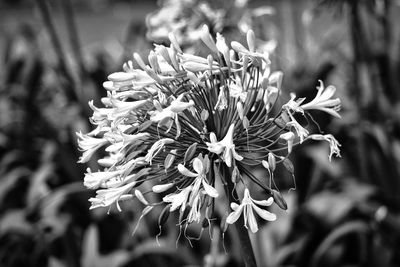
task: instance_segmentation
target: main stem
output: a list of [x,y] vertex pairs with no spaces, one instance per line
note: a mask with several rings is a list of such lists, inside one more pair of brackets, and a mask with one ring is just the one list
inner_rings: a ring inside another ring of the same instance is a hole
[[[251,242],[249,237],[247,228],[244,227],[244,221],[242,215],[235,223],[235,228],[238,235],[241,246],[241,250],[244,262],[246,267],[257,267],[257,266],[252,246]],[[223,166],[221,170],[223,176],[224,176],[226,183],[225,190],[228,197],[229,203],[233,202],[238,203],[238,195],[233,183],[231,180],[231,171],[227,166]]]

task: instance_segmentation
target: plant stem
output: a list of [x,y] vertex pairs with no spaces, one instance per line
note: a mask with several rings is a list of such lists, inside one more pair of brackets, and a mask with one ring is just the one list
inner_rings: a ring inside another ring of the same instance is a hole
[[[247,267],[255,267],[257,266],[252,246],[251,242],[249,237],[247,228],[244,227],[244,223],[243,216],[242,216],[236,221],[235,226],[236,232],[237,232],[241,247],[241,251],[245,265]],[[226,166],[221,167],[221,172],[225,180],[226,184],[225,188],[227,197],[228,197],[229,203],[233,202],[238,203],[238,195],[233,183],[230,178],[231,176],[231,170]]]

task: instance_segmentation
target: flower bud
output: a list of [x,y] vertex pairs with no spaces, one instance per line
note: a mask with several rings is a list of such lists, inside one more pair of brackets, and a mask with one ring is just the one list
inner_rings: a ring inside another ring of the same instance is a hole
[[263,167],[268,170],[270,170],[270,167],[268,162],[264,160],[261,161]]
[[294,174],[294,168],[293,164],[288,158],[284,158],[282,164],[283,162],[284,167],[292,174]]
[[255,52],[255,35],[253,31],[251,30],[250,29],[247,33],[247,41],[249,48],[250,52]]
[[173,68],[178,71],[179,69],[179,65],[177,59],[177,54],[175,48],[174,50],[172,43],[170,46],[170,49],[168,49],[169,56],[172,63]]
[[244,129],[248,130],[250,122],[249,121],[247,117],[245,115],[242,122]]
[[285,200],[281,194],[281,193],[274,189],[271,190],[274,201],[281,209],[286,210],[287,210],[287,204]]
[[174,183],[166,183],[168,184],[164,184],[156,185],[152,187],[152,191],[155,193],[160,193],[164,192],[168,190],[174,186]]
[[160,73],[161,71],[158,61],[157,55],[152,50],[149,54],[148,58],[149,62],[149,63],[151,67],[156,73]]
[[139,65],[141,69],[145,70],[146,66],[146,65],[143,60],[139,54],[135,52],[134,54],[133,52],[133,57],[137,63]]
[[175,155],[177,150],[175,149],[170,151],[172,152],[171,153],[167,155],[164,162],[164,166],[165,170],[169,169],[172,165],[174,161],[176,156]]
[[248,51],[243,45],[236,41],[232,41],[231,43],[231,47],[237,52],[244,54],[247,54],[248,52]]
[[274,172],[276,168],[276,160],[274,155],[270,152],[268,154],[268,162],[271,172]]
[[171,43],[171,44],[175,50],[181,53],[182,53],[182,51],[177,40],[175,35],[173,33],[169,33],[169,35],[168,36]]
[[237,183],[241,180],[241,176],[240,172],[237,167],[238,166],[235,166],[232,172],[232,176],[231,178],[233,183]]
[[202,121],[206,121],[207,120],[209,116],[209,112],[205,109],[204,108],[201,112],[201,115],[200,113]]
[[186,151],[184,157],[184,162],[186,162],[192,159],[196,151],[197,145],[197,143],[193,143],[193,144],[189,146],[189,147]]
[[137,199],[145,205],[148,206],[149,204],[149,203],[144,197],[142,193],[137,188],[134,192],[136,197],[137,197]]
[[104,88],[109,91],[115,91],[119,89],[116,87],[114,87],[114,83],[111,81],[107,81],[103,83],[103,88]]
[[146,72],[151,78],[157,82],[157,83],[162,84],[164,83],[162,79],[155,73],[155,71],[148,66],[145,66],[145,70]]
[[116,72],[114,73],[113,73],[108,76],[108,80],[115,82],[122,82],[131,80],[135,78],[135,74],[134,73],[120,72]]
[[155,50],[157,54],[163,57],[166,62],[170,65],[172,65],[172,63],[171,59],[169,55],[168,49],[163,45],[155,45]]
[[239,101],[237,103],[237,112],[241,120],[243,120],[244,114],[243,104]]
[[203,25],[202,30],[200,36],[201,40],[205,43],[208,48],[215,53],[218,54],[218,50],[216,45],[209,31],[209,29],[207,25]]

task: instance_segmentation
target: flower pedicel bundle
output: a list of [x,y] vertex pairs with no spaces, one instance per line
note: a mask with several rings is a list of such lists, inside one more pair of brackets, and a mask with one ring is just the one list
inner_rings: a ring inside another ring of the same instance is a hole
[[[179,212],[179,225],[185,226],[195,223],[209,223],[214,217],[214,204],[228,198],[230,208],[229,214],[224,220],[225,226],[235,223],[243,213],[244,225],[254,232],[258,230],[257,217],[270,221],[276,220],[276,216],[265,209],[274,202],[286,210],[286,205],[281,195],[271,184],[276,166],[283,163],[289,171],[293,173],[293,166],[287,158],[294,144],[300,144],[308,139],[328,141],[330,145],[330,159],[333,154],[340,156],[339,144],[332,135],[312,134],[295,119],[295,114],[307,116],[309,110],[319,110],[339,118],[340,99],[332,99],[336,88],[332,86],[325,88],[321,81],[314,100],[296,99],[295,95],[284,105],[277,107],[277,100],[280,96],[282,72],[270,72],[270,62],[268,52],[256,51],[254,33],[250,30],[247,34],[247,47],[234,41],[229,48],[223,36],[217,33],[216,43],[205,25],[200,37],[210,50],[210,55],[206,58],[184,53],[181,49],[173,34],[169,34],[171,46],[156,45],[148,57],[149,66],[145,64],[138,54],[133,55],[140,69],[134,69],[131,60],[123,66],[124,71],[111,74],[104,84],[108,97],[101,99],[105,107],[99,108],[88,102],[94,112],[91,121],[97,128],[86,134],[78,133],[78,142],[83,154],[79,161],[84,164],[101,147],[109,154],[97,162],[103,169],[95,172],[89,169],[85,175],[84,186],[97,190],[96,196],[89,199],[92,208],[116,206],[120,210],[119,201],[135,198],[145,205],[142,217],[156,206],[162,206],[159,223],[163,225],[171,212]],[[251,197],[252,182],[265,191],[265,198],[257,200]],[[267,169],[269,177],[260,179],[253,174],[252,169],[258,165]],[[147,194],[157,194],[161,202],[149,203]],[[237,200],[236,188],[242,189]]]

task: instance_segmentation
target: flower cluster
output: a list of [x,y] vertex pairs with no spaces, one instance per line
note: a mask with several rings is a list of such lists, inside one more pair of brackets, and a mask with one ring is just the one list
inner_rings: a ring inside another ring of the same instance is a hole
[[[160,216],[160,225],[166,220],[171,212],[178,211],[180,225],[209,222],[215,217],[214,210],[215,202],[228,198],[232,210],[225,220],[226,225],[233,224],[243,215],[245,226],[255,233],[258,229],[257,217],[271,222],[277,217],[265,209],[274,202],[282,208],[286,208],[283,198],[271,184],[255,176],[251,169],[260,165],[267,169],[271,179],[278,163],[289,166],[287,157],[294,145],[309,139],[328,141],[331,149],[330,157],[334,154],[339,155],[339,144],[332,135],[310,134],[310,130],[297,121],[296,117],[308,114],[309,110],[318,110],[338,117],[340,99],[331,99],[336,89],[331,86],[325,88],[321,81],[315,98],[309,102],[304,99],[296,99],[295,94],[283,107],[276,104],[281,92],[282,72],[272,72],[268,52],[257,51],[254,34],[251,30],[247,32],[247,46],[235,41],[228,45],[222,35],[218,33],[215,40],[204,25],[200,38],[211,51],[207,58],[184,53],[173,34],[169,35],[171,46],[156,45],[154,50],[149,53],[148,64],[136,53],[133,57],[140,68],[136,69],[132,61],[125,63],[122,71],[110,75],[104,85],[108,96],[102,99],[103,107],[99,108],[88,102],[93,111],[91,122],[97,127],[87,134],[78,133],[78,143],[83,154],[79,161],[85,163],[100,149],[105,149],[106,156],[98,160],[101,170],[97,171],[87,170],[84,180],[85,187],[97,190],[96,196],[89,199],[92,208],[116,206],[120,210],[119,201],[137,198],[144,206],[142,217],[156,206],[163,206]],[[250,196],[256,186],[265,192],[265,200],[256,200]],[[232,197],[232,190],[240,189],[239,199]],[[162,201],[152,203],[147,199],[157,199]]]

